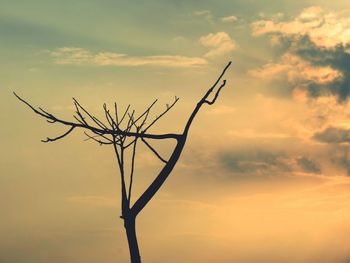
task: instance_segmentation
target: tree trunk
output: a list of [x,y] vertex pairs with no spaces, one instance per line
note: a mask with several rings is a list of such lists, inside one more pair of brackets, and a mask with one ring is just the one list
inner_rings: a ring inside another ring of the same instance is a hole
[[135,217],[128,217],[124,219],[124,228],[125,226],[128,242],[130,255],[131,263],[141,263],[141,259],[138,245],[136,233],[136,221]]

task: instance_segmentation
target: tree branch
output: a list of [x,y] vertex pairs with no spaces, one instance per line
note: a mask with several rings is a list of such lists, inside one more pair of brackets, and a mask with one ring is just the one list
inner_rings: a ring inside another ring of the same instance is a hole
[[84,133],[88,138],[84,140],[86,141],[90,139],[94,140],[94,141],[99,143],[101,145],[109,145],[115,143],[112,141],[108,140],[107,142],[96,139],[96,137],[98,137],[101,135],[93,136],[90,135],[84,131]]
[[154,119],[143,131],[144,132],[145,132],[152,126],[162,117],[176,104],[179,99],[180,98],[176,97],[175,98],[174,102],[170,105],[167,104],[166,106],[166,110]]
[[[227,70],[230,66],[232,62],[229,62],[220,75],[214,84],[205,94],[197,104],[190,116],[187,122],[183,132],[178,139],[176,146],[174,150],[166,164],[155,179],[144,192],[136,201],[132,207],[131,210],[134,215],[138,215],[147,204],[153,197],[160,188],[164,183],[170,174],[178,160],[181,154],[185,144],[188,134],[189,129],[195,117],[204,103],[208,103],[206,101],[209,96],[213,91],[224,75]],[[214,97],[214,99],[210,102],[214,103],[220,91],[226,83],[225,80],[219,88]]]
[[[221,85],[217,89],[212,99],[208,99],[212,94],[224,76],[231,63],[229,62],[215,82],[207,91],[199,101],[190,115],[181,134],[175,134],[171,133],[165,134],[149,134],[145,132],[150,128],[172,108],[179,100],[176,96],[173,103],[167,106],[165,110],[158,116],[145,128],[141,130],[142,126],[145,125],[146,120],[151,109],[156,102],[155,100],[138,118],[134,118],[134,112],[129,114],[130,104],[126,109],[122,117],[119,119],[117,107],[115,103],[115,121],[109,112],[106,105],[103,106],[105,112],[106,118],[112,129],[110,129],[86,110],[73,98],[75,106],[77,110],[78,117],[74,116],[77,122],[71,122],[60,119],[40,108],[38,110],[29,103],[20,97],[14,92],[15,96],[37,114],[43,117],[50,123],[59,123],[69,127],[67,132],[55,138],[48,138],[43,142],[49,142],[58,140],[68,135],[76,128],[81,128],[95,133],[98,136],[91,136],[85,133],[89,139],[93,139],[101,144],[112,144],[114,148],[120,170],[122,194],[122,216],[137,216],[152,198],[164,183],[172,171],[182,152],[187,139],[189,130],[194,119],[204,103],[210,105],[215,103],[221,91],[226,84],[226,80],[223,80]],[[130,209],[130,204],[131,192],[134,172],[136,144],[139,137],[153,153],[165,164],[155,179],[137,200]],[[176,145],[168,161],[162,158],[158,153],[145,139],[176,139]],[[132,158],[132,164],[130,177],[129,193],[127,193],[125,181],[124,160],[124,150],[127,148],[124,144],[127,137],[134,137],[132,143],[134,143]],[[89,125],[80,111],[81,109],[98,127]],[[125,129],[118,128],[128,114],[129,119]],[[140,126],[135,124],[145,116]],[[108,141],[97,140],[96,137],[101,137]],[[131,131],[134,125],[136,128],[136,132]],[[113,139],[111,140],[105,136],[111,135]],[[117,145],[120,149],[120,154],[119,156]]]
[[45,143],[50,142],[51,142],[61,139],[66,136],[70,133],[75,129],[75,126],[72,126],[67,132],[60,136],[53,138],[49,138],[48,136],[46,140],[40,140]]
[[141,127],[145,122],[147,118],[150,111],[155,104],[156,104],[157,100],[157,98],[142,114],[133,121],[132,125],[135,125],[136,127],[136,124],[144,115],[145,117],[143,121],[139,127]]
[[129,210],[129,203],[127,194],[126,189],[125,179],[124,172],[124,151],[122,147],[121,148],[121,153],[119,154],[115,141],[115,138],[113,138],[113,146],[117,159],[120,172],[121,184],[121,198],[122,216],[120,217],[124,218],[128,212]]
[[[17,99],[18,99],[26,105],[35,113],[45,118],[50,123],[59,123],[67,126],[89,130],[97,134],[100,134],[118,136],[133,137],[138,138],[161,139],[174,139],[178,140],[180,136],[179,134],[167,133],[169,134],[149,134],[142,132],[136,132],[124,131],[119,129],[117,130],[97,127],[82,123],[82,121],[80,121],[75,117],[78,122],[73,122],[67,121],[60,119],[49,113],[45,111],[40,108],[39,107],[40,111],[35,108],[29,103],[19,96],[14,92],[13,92]],[[118,126],[122,122],[128,112],[126,111],[121,120],[120,120]],[[98,119],[94,117],[94,121]],[[128,107],[127,111],[130,108]]]
[[119,125],[122,123],[129,110],[130,106],[130,104],[129,104],[122,117],[118,124]]
[[136,138],[133,144],[132,158],[131,163],[130,180],[129,184],[128,199],[129,206],[130,206],[131,198],[132,188],[134,172],[135,164],[136,147],[137,143],[137,139]]
[[150,150],[159,158],[162,162],[167,163],[167,161],[159,155],[157,151],[143,138],[141,138],[141,139]]
[[217,91],[213,99],[211,100],[213,101],[204,100],[204,102],[210,105],[214,104],[219,95],[219,94],[221,90],[225,85],[226,84],[226,80],[223,80],[223,82]]

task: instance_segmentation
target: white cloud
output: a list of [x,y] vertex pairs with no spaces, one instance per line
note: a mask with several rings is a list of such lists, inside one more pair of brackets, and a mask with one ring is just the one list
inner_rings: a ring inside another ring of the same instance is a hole
[[268,63],[259,68],[253,69],[248,71],[248,75],[258,78],[269,80],[281,77],[283,75],[287,76],[287,81],[294,86],[299,86],[295,95],[303,95],[302,90],[303,83],[308,83],[311,81],[317,84],[325,84],[330,83],[342,77],[342,73],[328,66],[314,66],[309,62],[304,60],[300,57],[290,53],[286,53],[281,57],[281,61],[278,63]]
[[272,63],[270,62],[257,69],[249,70],[249,75],[263,79],[270,80],[276,78],[284,78],[290,88],[295,99],[305,102],[320,96],[331,96],[335,95],[341,101],[348,99],[349,96],[348,91],[343,88],[348,86],[349,81],[348,74],[349,70],[342,61],[347,59],[346,55],[347,49],[350,44],[350,17],[346,16],[346,12],[333,12],[327,11],[318,6],[312,6],[301,11],[297,16],[286,19],[283,15],[266,18],[256,21],[251,24],[252,34],[256,36],[264,35],[268,35],[272,47],[280,46],[285,49],[284,53]]
[[211,21],[213,18],[213,16],[210,10],[197,10],[199,11],[195,11],[194,14],[195,15],[199,17],[204,17],[207,21]]
[[191,57],[176,55],[167,55],[145,56],[132,56],[125,54],[116,53],[108,52],[100,52],[94,53],[88,50],[82,48],[68,47],[63,47],[50,52],[50,55],[53,57],[56,64],[69,65],[81,65],[104,66],[126,66],[130,67],[141,66],[150,66],[148,65],[167,67],[192,67],[201,66],[207,64],[207,62],[204,58],[196,57]]
[[324,66],[314,67],[311,63],[304,60],[300,57],[287,53],[282,57],[282,58],[286,65],[289,65],[288,76],[288,81],[293,82],[307,81],[311,81],[317,84],[326,84],[334,81],[342,77],[342,73],[334,69],[329,66]]
[[281,63],[267,63],[261,67],[254,69],[248,71],[248,75],[252,76],[256,78],[260,78],[265,79],[263,78],[269,79],[273,79],[278,78],[281,74],[286,72],[290,67],[289,65]]
[[215,33],[211,33],[205,36],[202,36],[199,40],[199,41],[203,46],[211,48],[204,56],[209,58],[221,56],[230,52],[236,49],[236,45],[233,39],[225,32],[219,32]]
[[226,16],[221,18],[221,21],[226,22],[234,22],[238,20],[237,16],[232,15],[230,16]]
[[199,11],[195,11],[194,14],[198,16],[209,15],[212,13],[208,10],[197,10]]
[[350,43],[350,17],[344,17],[339,14],[331,12],[327,12],[320,7],[316,6],[312,6],[303,10],[298,16],[286,21],[279,21],[281,17],[273,17],[269,19],[265,19],[256,21],[251,24],[252,32],[253,36],[258,36],[270,33],[277,33],[290,36],[293,35],[308,35],[315,44],[320,47],[333,47],[339,44],[345,45]]

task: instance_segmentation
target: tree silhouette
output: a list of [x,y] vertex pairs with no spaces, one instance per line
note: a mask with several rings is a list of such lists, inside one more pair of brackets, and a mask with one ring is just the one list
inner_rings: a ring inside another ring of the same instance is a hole
[[[143,209],[153,197],[166,180],[179,159],[185,144],[191,124],[199,111],[204,104],[213,105],[217,99],[221,90],[226,85],[226,80],[222,80],[225,73],[231,64],[230,61],[224,69],[214,84],[209,89],[199,101],[190,115],[181,134],[170,133],[164,134],[158,134],[148,133],[148,130],[160,119],[175,106],[179,99],[177,96],[171,104],[167,104],[164,111],[152,120],[148,120],[149,114],[151,110],[157,101],[156,99],[140,116],[135,116],[135,111],[130,111],[130,104],[122,114],[115,102],[113,112],[104,103],[103,107],[105,118],[105,123],[94,116],[83,107],[77,100],[73,98],[74,105],[76,110],[74,117],[74,122],[61,119],[41,108],[36,108],[15,93],[14,94],[19,100],[25,104],[38,115],[44,118],[50,123],[58,123],[68,127],[68,130],[63,134],[59,136],[42,140],[45,143],[56,141],[65,137],[78,128],[84,129],[87,140],[92,140],[97,142],[101,145],[109,145],[113,146],[119,168],[121,183],[121,218],[124,222],[128,242],[131,261],[133,263],[140,263],[141,259],[136,234],[136,217]],[[132,205],[131,200],[137,145],[140,141],[145,144],[148,148],[164,165],[154,180]],[[163,158],[151,144],[146,140],[164,140],[169,139],[175,140],[176,144],[168,159]],[[129,178],[126,181],[125,156],[127,150],[131,151],[130,170]],[[127,181],[130,183],[127,187]]]

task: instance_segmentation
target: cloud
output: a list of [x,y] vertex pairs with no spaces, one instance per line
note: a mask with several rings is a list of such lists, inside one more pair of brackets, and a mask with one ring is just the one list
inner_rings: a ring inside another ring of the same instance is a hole
[[333,152],[333,154],[335,155],[331,156],[331,160],[334,164],[339,166],[342,167],[348,176],[350,175],[350,153],[349,148],[340,148]]
[[299,15],[289,20],[283,21],[275,17],[268,19],[256,21],[251,24],[252,32],[253,36],[259,36],[267,34],[270,38],[271,47],[278,47],[277,52],[283,52],[276,61],[267,63],[259,68],[250,70],[249,75],[270,80],[283,77],[288,84],[285,88],[293,90],[292,94],[298,99],[306,100],[322,96],[336,96],[339,102],[344,102],[350,95],[350,55],[348,51],[350,46],[350,19],[343,17],[339,14],[325,12],[322,8],[314,6],[303,10]]
[[[300,132],[299,137],[304,140],[308,140],[313,138],[315,134],[325,130],[330,127],[337,127],[338,129],[342,129],[349,130],[350,128],[349,120],[350,114],[350,101],[348,101],[340,104],[335,96],[323,96],[308,101],[308,103],[302,104],[295,104],[295,110],[297,110],[297,105],[301,106],[298,114],[293,122],[287,124],[290,130],[293,126],[296,131]],[[300,96],[301,98],[305,95],[301,94],[293,94],[295,96]],[[296,93],[299,90],[295,90]]]
[[221,56],[230,52],[236,49],[236,45],[234,40],[225,32],[218,32],[216,33],[211,33],[205,36],[202,36],[199,40],[200,44],[201,44],[206,47],[210,48],[212,49],[203,56],[210,58]]
[[220,159],[224,167],[233,172],[240,173],[254,173],[259,174],[271,169],[274,167],[278,166],[278,168],[284,171],[289,171],[288,166],[284,165],[283,159],[282,155],[265,151],[257,150],[257,151],[233,152],[223,154]]
[[270,33],[279,33],[283,35],[308,35],[313,43],[320,47],[330,48],[340,44],[345,45],[350,43],[350,17],[342,17],[338,14],[331,12],[327,12],[320,7],[316,6],[312,6],[303,10],[298,16],[288,21],[279,21],[276,18],[260,20],[256,21],[251,24],[252,32],[254,36],[258,36]]
[[229,16],[226,16],[221,18],[221,21],[224,22],[230,23],[231,22],[236,22],[238,19],[238,17],[233,15]]
[[303,171],[313,173],[319,173],[321,172],[320,168],[315,162],[311,160],[306,157],[301,157],[297,159],[297,163]]
[[281,77],[281,75],[286,75],[288,82],[295,86],[301,87],[308,84],[313,83],[321,85],[329,84],[341,79],[344,75],[340,71],[331,67],[331,65],[317,65],[303,58],[303,56],[299,56],[290,52],[288,52],[281,56],[280,62],[276,63],[268,63],[259,68],[253,69],[248,71],[248,74],[252,76],[257,78],[268,79],[275,79]]
[[198,16],[201,16],[211,14],[211,11],[207,10],[197,10],[199,11],[195,11],[194,14]]
[[315,133],[315,134],[313,138],[318,141],[332,144],[343,143],[350,143],[350,130],[348,129],[339,128],[333,127],[328,127],[328,128],[320,132]]
[[206,65],[207,61],[203,58],[197,57],[190,57],[175,55],[140,56],[132,56],[125,54],[106,52],[100,52],[94,53],[88,50],[82,48],[68,47],[63,47],[50,52],[50,54],[53,58],[56,64],[67,65],[80,65],[103,66],[124,66],[128,67],[145,66],[177,67],[194,67]]
[[211,22],[213,18],[213,16],[210,10],[198,10],[194,12],[195,17],[196,16],[205,18],[207,21]]
[[264,149],[244,149],[246,150],[226,152],[220,155],[219,159],[223,167],[234,173],[241,174],[268,175],[276,175],[291,174],[292,172],[313,173],[319,173],[322,171],[316,162],[305,156],[295,156],[281,152]]
[[290,65],[282,63],[268,63],[259,68],[253,69],[248,71],[248,75],[258,78],[267,79],[265,78],[271,79],[278,78],[282,73],[286,73],[291,67]]
[[[84,48],[74,47],[62,47],[48,52],[56,64],[65,65],[85,65],[102,67],[105,66],[121,66],[126,67],[149,66],[172,67],[197,67],[209,64],[206,58],[211,58],[221,56],[234,50],[236,47],[235,43],[227,33],[223,32],[209,34],[200,38],[199,41],[204,47],[212,48],[202,57],[192,57],[177,55],[164,55],[142,56],[132,56],[127,54],[108,52],[93,52]],[[175,41],[183,41],[184,37],[177,37]]]
[[[329,71],[330,77],[335,76],[330,83],[310,83],[308,89],[311,96],[316,97],[325,93],[331,94],[337,96],[340,102],[347,100],[350,94],[350,54],[346,52],[346,47],[339,45],[333,48],[321,48],[317,47],[314,43],[312,43],[306,38],[293,52],[298,56],[309,62],[312,66],[320,68],[321,67],[325,67],[330,68],[334,70],[333,72]],[[327,85],[316,85],[318,84],[329,84]],[[334,72],[337,71],[338,73]]]
[[250,129],[241,129],[238,131],[234,130],[228,131],[229,136],[232,137],[243,139],[286,139],[291,138],[291,135],[287,133],[271,132],[267,132],[257,131]]

